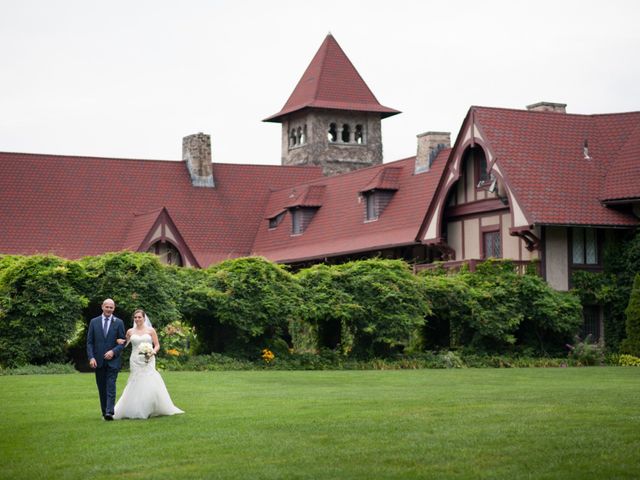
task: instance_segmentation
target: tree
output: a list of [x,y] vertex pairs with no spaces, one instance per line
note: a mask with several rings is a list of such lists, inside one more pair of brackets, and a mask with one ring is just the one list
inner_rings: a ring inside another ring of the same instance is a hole
[[359,308],[352,308],[348,329],[353,334],[353,351],[356,356],[386,355],[402,351],[411,344],[417,330],[424,325],[426,315],[431,313],[430,307],[425,297],[422,283],[411,271],[407,263],[401,260],[370,259],[351,262],[333,267],[340,273],[338,287],[350,297]]
[[37,364],[63,361],[67,344],[76,333],[82,318],[82,311],[89,301],[74,286],[87,277],[81,265],[76,262],[65,260],[57,257],[36,255],[28,257],[19,256],[3,257],[0,261],[0,366],[15,366],[30,363]]
[[625,311],[626,317],[625,329],[626,331],[626,337],[623,341],[621,347],[621,352],[640,357],[640,273],[636,274],[628,305]]
[[288,324],[296,315],[300,307],[300,287],[286,268],[259,257],[248,257],[224,261],[209,268],[188,293],[189,300],[185,306],[186,312],[193,322],[205,350],[210,351],[232,353],[249,356],[256,356],[264,346],[277,350],[287,347],[285,342],[289,342]]

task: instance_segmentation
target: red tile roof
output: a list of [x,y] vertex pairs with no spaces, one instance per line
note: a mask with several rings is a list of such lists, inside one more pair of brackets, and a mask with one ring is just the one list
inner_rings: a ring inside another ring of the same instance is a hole
[[401,167],[384,166],[369,183],[362,188],[361,192],[365,192],[373,190],[398,190],[400,177],[402,171]]
[[629,200],[640,200],[640,122],[637,122],[635,129],[633,129],[619,151],[616,158],[608,171],[601,197],[604,202],[617,202]]
[[[639,221],[632,216],[603,205],[602,200],[617,198],[640,198],[640,112],[600,115],[581,115],[481,107],[471,107],[471,112],[508,183],[532,224],[545,224],[619,226],[637,225]],[[585,158],[585,141],[587,142],[589,158]]]
[[330,33],[325,39],[289,98],[280,112],[269,117],[264,121],[281,122],[284,115],[306,108],[316,108],[346,110],[365,112],[378,112],[384,118],[401,112],[380,104],[335,39]]
[[286,208],[301,207],[320,207],[323,203],[323,199],[326,187],[325,185],[310,185],[306,186],[303,186],[298,189],[294,188],[289,196],[290,200],[284,207]]
[[271,191],[306,182],[321,176],[321,168],[227,164],[212,164],[216,188],[192,187],[185,163],[178,161],[160,161],[62,156],[0,152],[0,252],[18,254],[53,253],[69,259],[132,248],[144,238],[146,228],[153,225],[163,207],[167,209],[177,229],[202,267],[226,258],[249,255]]
[[[430,203],[450,150],[441,151],[435,160],[430,171],[414,175],[415,157],[359,170],[342,175],[315,180],[307,184],[271,193],[266,212],[281,212],[290,202],[290,196],[303,189],[318,186],[324,186],[322,206],[318,209],[306,230],[300,235],[292,236],[291,214],[287,214],[277,227],[270,229],[268,219],[260,223],[252,254],[264,256],[275,261],[290,262],[310,260],[399,246],[417,244],[416,240],[427,207]],[[395,179],[393,183],[397,191],[377,221],[365,222],[365,205],[360,194],[367,186],[377,182],[382,172],[392,172]]]

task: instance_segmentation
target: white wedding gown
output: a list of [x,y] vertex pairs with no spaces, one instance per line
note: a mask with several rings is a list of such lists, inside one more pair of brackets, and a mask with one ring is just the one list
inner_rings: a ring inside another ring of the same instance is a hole
[[133,347],[130,359],[130,375],[123,393],[115,406],[114,419],[133,418],[145,419],[154,416],[158,416],[179,414],[184,412],[176,407],[172,401],[160,374],[155,370],[155,356],[150,357],[148,364],[144,356],[138,353],[141,343],[152,343],[151,335],[145,333],[141,335],[133,334],[130,338]]

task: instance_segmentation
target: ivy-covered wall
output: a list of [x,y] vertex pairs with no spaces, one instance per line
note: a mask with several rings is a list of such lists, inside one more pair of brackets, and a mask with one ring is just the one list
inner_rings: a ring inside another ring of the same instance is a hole
[[[292,274],[287,267],[256,257],[228,260],[204,270],[161,265],[154,255],[124,252],[71,261],[51,256],[0,256],[0,367],[73,360],[78,366],[86,364],[85,331],[90,318],[100,314],[103,298],[114,298],[117,315],[130,325],[132,312],[137,308],[145,308],[159,333],[164,354],[213,353],[256,359],[266,347],[276,353],[290,351],[315,354],[326,350],[347,358],[387,357],[415,351],[460,349],[480,353],[524,353],[531,355],[566,353],[565,344],[579,331],[582,310],[577,294],[554,291],[536,274],[517,275],[510,261],[487,261],[474,272],[463,270],[456,274],[434,271],[413,275],[407,263],[400,260],[371,259],[336,265],[317,265]],[[581,284],[580,299],[590,295],[615,305],[624,293],[611,273],[593,277]],[[614,327],[624,336],[624,319]],[[640,257],[632,248],[626,259]],[[620,307],[623,312],[628,303],[628,295]]]

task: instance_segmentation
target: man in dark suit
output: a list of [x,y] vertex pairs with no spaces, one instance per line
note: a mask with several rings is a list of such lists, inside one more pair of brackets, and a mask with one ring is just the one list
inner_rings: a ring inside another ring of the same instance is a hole
[[118,339],[125,339],[125,329],[123,321],[114,316],[115,304],[112,299],[105,299],[102,305],[103,314],[91,320],[87,331],[87,352],[90,367],[94,369],[100,399],[102,414],[105,420],[113,420],[114,409],[116,396],[116,381],[121,365],[121,354],[124,347],[124,342],[118,344]]

